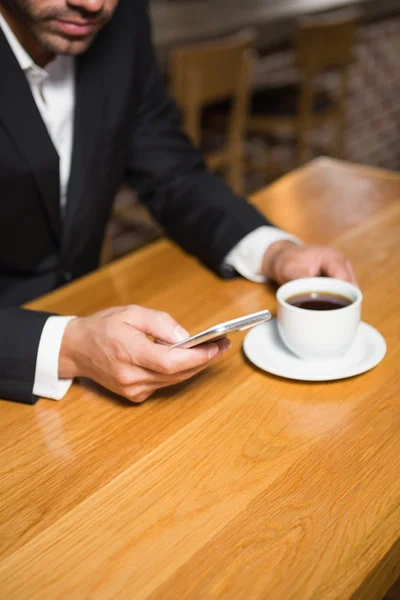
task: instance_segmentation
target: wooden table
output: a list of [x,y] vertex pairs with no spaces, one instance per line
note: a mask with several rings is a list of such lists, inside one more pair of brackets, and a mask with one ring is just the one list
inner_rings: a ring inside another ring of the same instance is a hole
[[[0,402],[0,597],[6,599],[207,599],[211,598],[268,599],[379,599],[400,574],[400,345],[399,340],[400,176],[321,158],[255,195],[254,201],[278,224],[311,242],[332,244],[343,249],[355,263],[365,296],[363,318],[384,333],[389,351],[383,363],[362,376],[332,383],[301,383],[270,376],[252,367],[241,354],[242,334],[234,337],[230,355],[191,382],[166,391],[144,404],[136,407],[89,385],[76,383],[61,403],[41,399],[34,407]],[[35,302],[36,308],[83,314],[115,304],[137,303],[169,311],[190,330],[266,307],[275,309],[274,289],[243,280],[221,281],[167,241],[162,241]]]

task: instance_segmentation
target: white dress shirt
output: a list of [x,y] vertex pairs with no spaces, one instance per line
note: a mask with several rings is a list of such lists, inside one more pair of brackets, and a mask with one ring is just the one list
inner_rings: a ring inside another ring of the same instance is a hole
[[[73,57],[59,55],[44,68],[39,67],[21,45],[0,12],[0,26],[18,62],[26,77],[36,104],[60,159],[60,198],[61,214],[64,215],[72,157],[75,98],[75,62]],[[68,323],[73,317],[51,316],[46,322],[42,332],[38,350],[33,391],[34,395],[59,400],[65,395],[72,383],[71,379],[59,379],[58,374],[59,356],[63,334]],[[265,277],[260,274],[263,257],[269,245],[275,241],[286,239],[298,242],[298,239],[277,228],[264,226],[255,230],[238,243],[225,259],[225,264],[230,266],[247,279],[257,282],[265,282]]]

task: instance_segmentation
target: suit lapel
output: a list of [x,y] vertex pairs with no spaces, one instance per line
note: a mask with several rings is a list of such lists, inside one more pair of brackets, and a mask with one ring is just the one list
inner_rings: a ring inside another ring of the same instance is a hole
[[[106,105],[104,94],[104,73],[102,56],[101,57],[94,46],[76,60],[76,100],[74,120],[74,135],[70,177],[68,187],[66,211],[63,232],[63,253],[70,254],[71,248],[77,241],[74,237],[74,231],[82,236],[79,225],[82,220],[79,215],[84,216],[90,207],[93,193],[91,186],[96,177],[96,167],[95,160],[100,142]],[[95,219],[95,211],[92,218]]]
[[21,69],[2,31],[0,29],[0,52],[2,84],[0,95],[0,118],[9,134],[14,141],[35,179],[49,222],[50,227],[58,243],[61,232],[60,207],[59,158],[32,95],[24,73]]

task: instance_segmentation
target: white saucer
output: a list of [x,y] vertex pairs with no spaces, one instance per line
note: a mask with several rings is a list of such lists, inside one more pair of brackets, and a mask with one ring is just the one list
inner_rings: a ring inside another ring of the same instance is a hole
[[371,369],[381,362],[386,353],[386,343],[382,335],[371,326],[363,322],[360,325],[356,338],[351,347],[343,358],[324,361],[305,361],[294,355],[282,342],[278,332],[276,318],[251,329],[244,339],[243,349],[248,359],[257,367],[272,374],[286,378],[307,381],[325,381],[341,379],[358,375]]

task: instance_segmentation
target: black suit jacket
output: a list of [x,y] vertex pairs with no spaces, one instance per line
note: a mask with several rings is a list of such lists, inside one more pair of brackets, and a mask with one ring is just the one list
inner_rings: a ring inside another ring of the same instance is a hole
[[236,196],[218,179],[206,171],[200,154],[191,145],[181,130],[178,111],[167,94],[154,59],[145,0],[121,0],[113,17],[86,53],[76,59],[77,91],[72,162],[65,214],[61,220],[59,198],[59,159],[30,91],[26,78],[0,30],[0,63],[2,79],[0,94],[0,397],[33,404],[37,399],[32,394],[37,351],[41,333],[48,314],[20,309],[20,305],[96,268],[105,230],[117,188],[123,179],[128,180],[172,239],[220,274],[223,259],[235,244],[249,232],[267,222],[252,206]]

